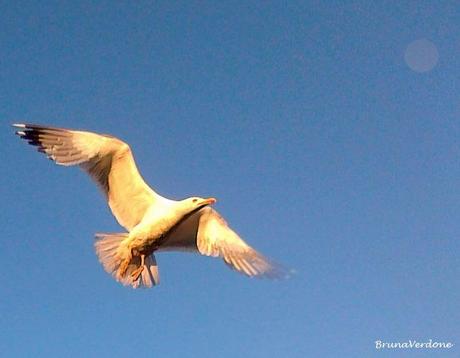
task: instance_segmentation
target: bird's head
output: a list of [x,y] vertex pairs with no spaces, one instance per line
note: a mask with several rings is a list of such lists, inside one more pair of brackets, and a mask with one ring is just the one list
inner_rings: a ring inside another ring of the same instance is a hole
[[212,205],[216,202],[216,198],[207,198],[195,197],[191,197],[177,202],[171,202],[174,204],[174,208],[175,216],[183,217],[196,211],[208,205]]
[[214,204],[216,201],[216,199],[212,197],[210,198],[192,197],[191,197],[184,200],[184,204],[190,208],[194,209],[203,207],[205,206]]
[[217,200],[214,198],[208,198],[194,197],[190,197],[179,202],[179,205],[177,209],[183,214],[185,215],[192,212],[202,208],[203,207],[214,204]]
[[216,199],[211,197],[212,198],[190,197],[179,202],[177,206],[176,207],[176,212],[180,215],[186,215],[198,210],[208,205],[213,205],[216,201]]

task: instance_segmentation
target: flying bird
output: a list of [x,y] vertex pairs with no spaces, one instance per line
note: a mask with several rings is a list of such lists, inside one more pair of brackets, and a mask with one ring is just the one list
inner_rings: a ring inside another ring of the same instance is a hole
[[210,206],[217,201],[213,198],[192,197],[179,201],[171,200],[160,195],[145,183],[137,168],[132,152],[128,144],[117,138],[110,135],[30,124],[13,124],[19,129],[16,134],[43,153],[57,164],[65,166],[78,166],[88,173],[104,193],[113,214],[118,222],[128,232],[118,233],[96,233],[95,250],[100,262],[108,273],[125,286],[140,287],[151,287],[159,283],[159,272],[154,253],[164,251],[183,251],[194,252],[207,256],[220,257],[231,268],[248,276],[272,278],[281,278],[288,275],[287,271],[281,266],[268,259],[248,245],[229,227],[224,219]]

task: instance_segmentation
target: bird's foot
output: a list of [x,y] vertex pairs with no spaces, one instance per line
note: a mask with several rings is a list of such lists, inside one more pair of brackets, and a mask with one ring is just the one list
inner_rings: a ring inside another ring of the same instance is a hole
[[131,275],[133,282],[137,281],[139,278],[144,269],[145,260],[145,256],[146,255],[142,254],[140,256],[140,262],[141,260],[139,267],[132,272]]
[[130,261],[130,259],[126,259],[122,261],[117,271],[117,278],[120,279],[124,277],[128,268]]
[[143,266],[139,266],[138,268],[133,271],[132,270],[131,276],[133,281],[137,281],[139,278],[144,269],[144,267]]

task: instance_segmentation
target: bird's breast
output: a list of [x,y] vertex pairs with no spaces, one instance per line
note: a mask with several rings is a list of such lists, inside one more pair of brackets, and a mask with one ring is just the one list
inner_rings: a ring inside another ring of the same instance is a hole
[[159,218],[154,218],[150,217],[149,220],[144,220],[131,230],[129,235],[130,241],[130,247],[133,251],[136,250],[143,253],[146,251],[153,251],[172,228],[176,225],[177,221],[170,217],[163,217]]

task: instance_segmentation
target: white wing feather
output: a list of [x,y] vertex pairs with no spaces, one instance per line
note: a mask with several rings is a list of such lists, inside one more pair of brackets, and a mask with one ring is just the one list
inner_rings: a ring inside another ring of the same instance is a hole
[[222,217],[215,210],[210,207],[205,207],[194,213],[189,217],[182,221],[167,237],[161,246],[158,251],[186,251],[197,252],[206,256],[221,257],[228,266],[235,270],[248,276],[252,276],[272,278],[281,278],[289,275],[284,268],[270,260],[252,248],[246,243],[230,228]]
[[136,166],[130,147],[124,142],[114,137],[90,132],[27,124],[18,124],[14,126],[23,129],[16,132],[22,139],[27,140],[30,144],[38,147],[38,151],[42,152],[58,164],[66,166],[78,165],[88,173],[103,191],[107,197],[108,203],[114,215],[119,223],[129,231],[140,222],[148,208],[158,200],[165,199],[156,193],[145,183]]

